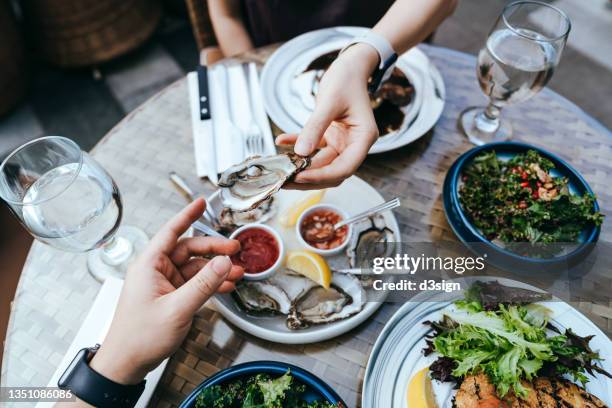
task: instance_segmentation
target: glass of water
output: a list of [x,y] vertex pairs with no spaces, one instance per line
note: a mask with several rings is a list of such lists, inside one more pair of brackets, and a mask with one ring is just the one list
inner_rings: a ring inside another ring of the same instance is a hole
[[538,1],[518,1],[507,5],[489,33],[485,47],[478,53],[477,74],[480,87],[489,99],[489,104],[485,107],[471,107],[463,111],[459,120],[460,127],[471,142],[477,145],[495,141],[508,140],[512,134],[512,127],[508,121],[500,119],[501,109],[508,104],[521,102],[531,97],[541,90],[550,79],[559,60],[571,27],[570,19],[559,9],[549,4]]
[[109,276],[123,277],[129,262],[148,240],[144,232],[134,227],[120,226],[122,215],[122,202],[117,186],[105,169],[70,139],[57,136],[49,136],[34,140],[16,149],[0,164],[0,197],[6,202],[25,228],[38,240],[62,250],[77,252],[89,251],[87,264],[90,273],[101,282]]

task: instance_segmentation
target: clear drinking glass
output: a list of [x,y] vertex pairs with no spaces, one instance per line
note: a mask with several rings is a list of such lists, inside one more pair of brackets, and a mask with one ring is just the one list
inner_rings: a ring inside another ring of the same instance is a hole
[[97,162],[70,139],[57,136],[48,136],[31,141],[16,149],[0,164],[0,197],[6,202],[25,228],[37,239],[61,250],[77,252],[90,251],[87,262],[89,271],[97,280],[102,281],[111,275],[122,277],[130,260],[148,241],[147,235],[136,227],[120,226],[122,215],[122,202],[117,186],[109,174]]
[[549,4],[538,1],[517,1],[506,6],[490,32],[485,46],[478,54],[477,74],[480,87],[489,98],[489,104],[485,107],[470,107],[463,111],[459,120],[460,127],[471,142],[477,145],[495,141],[508,140],[513,133],[509,121],[500,119],[501,109],[508,104],[526,100],[541,90],[550,79],[559,60],[571,27],[570,19],[559,9]]

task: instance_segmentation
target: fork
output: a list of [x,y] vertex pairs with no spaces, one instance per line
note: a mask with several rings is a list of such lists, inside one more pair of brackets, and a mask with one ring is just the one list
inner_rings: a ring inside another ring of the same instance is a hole
[[[247,78],[250,88],[249,99],[253,122],[258,113],[257,108],[258,107],[255,101],[256,98],[260,97],[260,86],[256,63],[251,62],[246,66],[247,72]],[[265,150],[265,134],[259,126],[257,128],[258,132],[253,141],[255,148],[258,152],[258,154],[263,154]]]
[[248,84],[248,79],[245,70],[248,66],[247,64],[241,64],[240,75],[236,75],[236,80],[241,81],[238,85],[246,91],[247,97],[247,109],[242,113],[247,124],[243,130],[245,134],[247,151],[249,156],[260,155],[263,153],[263,135],[261,130],[254,119],[253,110],[253,105],[251,99],[251,93]]

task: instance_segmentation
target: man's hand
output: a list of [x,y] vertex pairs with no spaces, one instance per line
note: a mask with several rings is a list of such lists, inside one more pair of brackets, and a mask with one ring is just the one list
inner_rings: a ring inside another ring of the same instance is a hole
[[[213,237],[179,238],[193,222],[199,218],[205,209],[205,200],[199,199],[188,206],[171,220],[155,235],[139,258],[130,266],[111,327],[100,349],[91,362],[91,367],[109,379],[125,384],[135,384],[141,381],[147,373],[158,365],[178,348],[191,327],[193,316],[215,292],[228,292],[234,289],[234,282],[243,276],[242,268],[233,266],[228,256],[237,252],[240,246],[238,241]],[[200,256],[220,254],[208,261]]]
[[287,188],[304,189],[316,189],[336,186],[355,172],[365,158],[370,148],[379,135],[374,118],[367,89],[367,83],[379,60],[378,54],[374,48],[366,44],[357,44],[350,47],[335,60],[320,81],[315,110],[299,135],[282,134],[276,139],[277,144],[295,144],[295,153],[305,156],[310,155],[319,147],[320,149],[314,156],[310,167],[296,176],[295,182],[290,184]]

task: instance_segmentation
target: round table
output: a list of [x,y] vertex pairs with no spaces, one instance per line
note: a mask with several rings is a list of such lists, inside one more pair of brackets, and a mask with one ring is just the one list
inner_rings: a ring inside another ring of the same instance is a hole
[[[123,119],[94,149],[92,154],[116,180],[124,199],[125,223],[141,227],[151,235],[167,220],[185,205],[184,199],[175,192],[167,177],[169,171],[176,171],[204,193],[212,192],[210,185],[196,178],[186,80],[182,79],[166,88]],[[398,306],[388,303],[364,324],[349,333],[322,343],[293,346],[272,343],[258,339],[233,327],[212,309],[203,308],[181,348],[171,359],[153,398],[153,406],[175,406],[204,378],[235,363],[263,359],[287,361],[308,369],[330,383],[351,407],[360,406],[360,391],[369,352],[380,330]],[[426,136],[406,147],[387,153],[368,157],[357,173],[387,197],[400,196],[403,206],[395,210],[404,240],[427,242],[456,239],[447,224],[441,202],[442,182],[451,163],[462,153],[472,147],[457,130],[456,121],[461,110],[468,106],[485,103],[485,99],[476,82],[474,57],[447,49],[424,45],[420,47],[440,70],[447,88],[446,106],[439,122]],[[22,274],[13,305],[2,369],[2,386],[21,386],[46,385],[78,330],[100,286],[86,271],[86,255],[62,252],[35,241],[32,247]],[[609,187],[612,174],[612,138],[609,131],[561,96],[547,89],[528,101],[508,108],[502,113],[515,125],[515,139],[542,146],[561,156],[577,168],[595,191],[606,215],[612,215],[612,193]],[[612,304],[595,304],[587,301],[578,303],[578,307],[609,335],[612,331]],[[262,63],[276,47],[266,47],[244,57]],[[603,225],[601,240],[612,241],[612,220]],[[611,279],[598,283],[600,290],[612,290]]]

